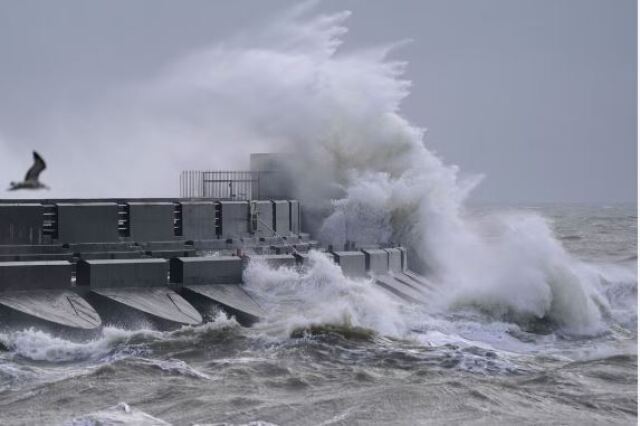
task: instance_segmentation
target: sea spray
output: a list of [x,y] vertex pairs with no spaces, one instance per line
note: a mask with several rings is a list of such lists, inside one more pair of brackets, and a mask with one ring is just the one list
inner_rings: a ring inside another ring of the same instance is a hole
[[[608,305],[600,296],[599,274],[567,254],[542,218],[529,214],[490,214],[478,219],[468,214],[464,200],[482,178],[475,176],[461,176],[457,167],[447,165],[425,146],[424,130],[409,123],[400,113],[401,103],[409,93],[410,83],[402,77],[406,63],[388,58],[396,44],[360,49],[342,47],[349,12],[313,16],[307,4],[283,15],[262,29],[249,31],[217,45],[195,51],[169,65],[150,81],[109,93],[99,104],[83,106],[82,111],[59,112],[62,123],[46,135],[60,148],[50,154],[50,197],[163,196],[177,192],[177,175],[183,169],[245,168],[249,152],[285,152],[292,156],[297,195],[308,217],[316,206],[322,214],[314,231],[323,243],[402,243],[410,249],[413,267],[426,274],[443,289],[439,304],[444,309],[472,308],[514,321],[544,320],[581,334],[600,329],[603,312],[607,316]],[[54,168],[55,164],[74,165]]]
[[312,250],[309,254],[307,269],[300,271],[285,267],[274,269],[265,263],[258,260],[252,260],[243,274],[247,290],[256,295],[265,306],[268,316],[258,327],[288,336],[296,329],[327,324],[340,326],[365,328],[381,334],[401,337],[409,331],[401,302],[391,297],[367,278],[353,279],[344,276],[340,267],[323,253]]

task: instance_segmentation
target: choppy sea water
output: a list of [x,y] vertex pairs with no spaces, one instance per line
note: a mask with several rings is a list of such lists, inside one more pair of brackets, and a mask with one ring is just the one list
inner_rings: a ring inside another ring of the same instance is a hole
[[[336,269],[323,263],[304,276],[293,271],[253,268],[248,275],[249,288],[272,313],[264,322],[248,329],[223,316],[211,324],[169,332],[149,330],[127,331],[107,327],[100,338],[84,344],[63,340],[32,329],[0,334],[0,343],[6,350],[0,352],[0,424],[68,424],[72,425],[159,424],[187,425],[222,424],[332,425],[337,424],[637,424],[637,219],[635,206],[544,205],[520,206],[518,210],[532,210],[549,219],[556,235],[570,253],[598,270],[601,279],[597,289],[602,313],[601,326],[586,333],[572,333],[545,320],[525,322],[492,312],[484,305],[467,304],[442,308],[403,305],[368,283],[345,280]],[[478,216],[492,208],[477,209]]]

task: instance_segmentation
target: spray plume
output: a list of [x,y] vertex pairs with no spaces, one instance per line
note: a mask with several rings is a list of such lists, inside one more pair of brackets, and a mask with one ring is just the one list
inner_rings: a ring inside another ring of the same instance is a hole
[[[56,150],[47,154],[52,170],[67,170],[47,177],[53,188],[50,197],[75,196],[175,196],[180,169],[244,169],[250,152],[286,152],[292,154],[299,198],[326,213],[317,227],[324,243],[342,244],[346,239],[364,243],[400,242],[410,247],[419,268],[428,271],[431,279],[447,287],[441,306],[469,306],[515,318],[545,318],[580,332],[598,327],[605,304],[598,296],[598,276],[590,268],[571,258],[553,236],[546,222],[538,216],[513,213],[471,218],[465,212],[465,199],[481,178],[459,179],[457,167],[449,166],[425,147],[423,129],[411,125],[399,112],[401,102],[409,93],[410,83],[402,78],[405,63],[387,58],[394,45],[343,52],[341,48],[349,12],[326,15],[309,15],[309,4],[282,15],[267,28],[238,36],[227,42],[194,52],[170,66],[150,82],[110,94],[98,105],[81,112],[59,113],[60,124],[50,132]],[[322,203],[329,195],[334,201],[330,206]],[[9,151],[0,141],[0,152]]]

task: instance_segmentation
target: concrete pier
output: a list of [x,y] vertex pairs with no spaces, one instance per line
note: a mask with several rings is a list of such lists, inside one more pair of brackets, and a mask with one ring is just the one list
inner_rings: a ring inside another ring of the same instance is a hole
[[[264,317],[265,311],[242,286],[243,270],[249,262],[264,262],[271,267],[305,268],[308,264],[308,251],[319,245],[300,230],[302,214],[298,200],[279,199],[272,195],[265,199],[245,201],[218,199],[147,199],[25,200],[0,201],[0,328],[18,319],[25,324],[71,330],[98,330],[101,324],[113,324],[131,328],[150,325],[163,329],[199,324],[222,309],[236,317],[241,324],[248,325]],[[340,266],[345,276],[369,278],[395,298],[421,304],[433,286],[424,278],[408,270],[406,251],[402,247],[382,249],[373,247],[357,251],[338,251],[325,254]],[[72,277],[75,272],[76,285],[72,287]]]
[[365,254],[358,251],[336,251],[332,253],[337,264],[341,266],[343,274],[348,277],[365,277],[367,272],[365,258]]
[[71,287],[72,264],[67,261],[42,261],[40,262],[6,262],[0,263],[0,291],[27,291],[41,289],[67,289]]
[[91,260],[77,262],[77,285],[86,290],[86,297],[99,313],[105,322],[129,328],[134,327],[142,323],[149,323],[160,328],[174,328],[184,325],[195,325],[203,322],[199,312],[178,294],[168,288],[168,262],[163,259],[137,259],[133,260]]
[[235,256],[208,256],[210,257],[186,258],[176,258],[171,260],[171,282],[180,285],[180,293],[201,312],[206,316],[214,312],[211,307],[217,305],[235,317],[242,324],[251,324],[265,315],[261,307],[241,286],[242,280],[243,260]]
[[37,326],[52,331],[60,331],[67,332],[73,329],[86,330],[97,330],[101,325],[101,319],[97,312],[83,299],[71,290],[71,281],[72,265],[67,261],[51,261],[47,262],[0,262],[0,326],[6,326],[14,328]]
[[18,328],[35,326],[56,333],[71,333],[76,330],[97,331],[102,324],[100,316],[86,300],[70,290],[36,290],[28,292],[0,292],[0,324],[14,329]]
[[402,277],[403,281],[407,280],[420,286],[423,288],[431,290],[435,290],[434,285],[428,281],[425,277],[419,275],[409,270],[405,270],[398,276]]
[[366,258],[366,265],[368,273],[372,276],[376,284],[382,287],[387,291],[404,300],[414,303],[423,303],[427,300],[424,287],[413,285],[422,278],[414,274],[416,278],[411,278],[404,275],[402,260],[402,256],[403,252],[397,248],[391,248],[389,249],[363,249],[362,251]]
[[235,256],[208,256],[206,257],[180,258],[172,259],[170,265],[170,272],[171,282],[176,283],[182,283],[188,285],[217,284],[242,283],[243,260],[239,257]]
[[404,300],[415,303],[425,303],[427,299],[423,292],[397,279],[393,276],[388,274],[381,274],[374,277],[375,282],[383,288]]

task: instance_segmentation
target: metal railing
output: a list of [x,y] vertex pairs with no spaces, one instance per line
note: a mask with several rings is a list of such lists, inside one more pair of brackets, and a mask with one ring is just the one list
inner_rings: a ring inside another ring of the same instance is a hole
[[183,198],[211,198],[225,200],[248,200],[259,198],[260,194],[260,172],[244,171],[191,171],[182,171],[180,178],[180,196]]

